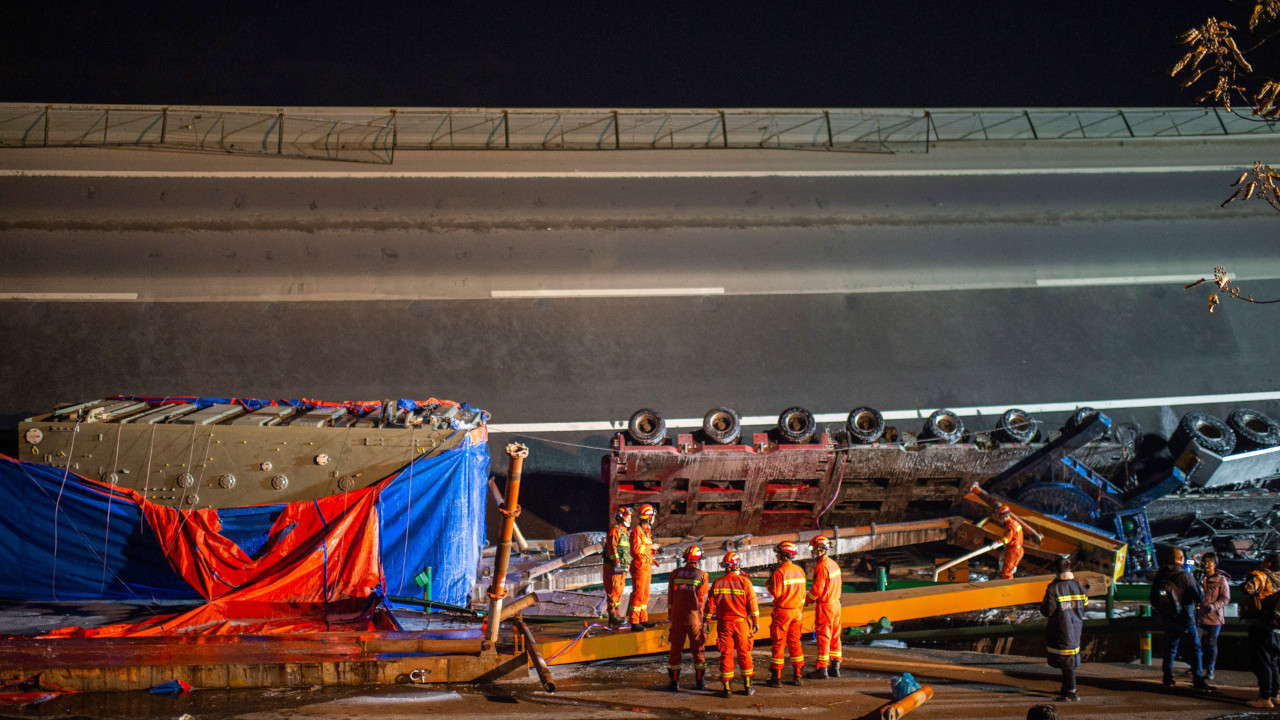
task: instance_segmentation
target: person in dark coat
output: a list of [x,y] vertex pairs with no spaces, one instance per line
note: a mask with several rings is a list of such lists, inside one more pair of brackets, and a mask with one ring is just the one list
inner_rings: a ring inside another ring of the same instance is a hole
[[1048,585],[1039,610],[1048,620],[1047,624],[1046,651],[1049,665],[1060,669],[1062,673],[1062,685],[1059,701],[1079,701],[1076,686],[1076,669],[1080,664],[1081,635],[1085,609],[1088,599],[1085,588],[1074,579],[1069,560],[1064,557],[1057,561],[1057,578]]
[[[1181,548],[1172,548],[1168,553],[1166,561],[1158,570],[1151,586],[1150,599],[1163,625],[1164,647],[1162,667],[1164,687],[1173,687],[1175,683],[1173,676],[1173,663],[1181,642],[1186,639],[1187,659],[1191,667],[1194,688],[1208,691],[1213,689],[1203,678],[1200,640],[1196,625],[1195,612],[1197,604],[1204,601],[1203,592],[1185,566],[1185,554]],[[1165,594],[1173,596],[1166,599]],[[1176,613],[1172,608],[1177,605]]]
[[1249,702],[1249,706],[1257,708],[1270,708],[1275,706],[1280,698],[1280,641],[1273,617],[1269,617],[1264,610],[1267,604],[1264,600],[1280,591],[1280,554],[1273,553],[1263,560],[1260,568],[1251,571],[1242,587],[1246,597],[1240,605],[1246,618],[1248,637],[1248,645],[1252,653],[1253,667],[1259,687],[1259,697]]

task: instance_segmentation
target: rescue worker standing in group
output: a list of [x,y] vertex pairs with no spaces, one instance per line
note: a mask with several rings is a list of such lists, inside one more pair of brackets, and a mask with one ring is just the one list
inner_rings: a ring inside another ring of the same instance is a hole
[[1014,516],[1010,507],[1006,505],[1000,505],[996,512],[996,519],[1002,523],[1005,529],[1002,541],[1005,545],[1000,578],[1005,579],[1013,578],[1018,565],[1024,554],[1024,533],[1022,523]]
[[1062,685],[1058,701],[1079,701],[1076,686],[1076,669],[1080,664],[1080,648],[1085,608],[1088,600],[1087,593],[1081,584],[1074,580],[1069,560],[1063,556],[1056,564],[1057,578],[1048,585],[1039,610],[1047,619],[1046,651],[1049,665],[1060,669],[1062,674]]
[[705,690],[706,642],[703,614],[710,588],[709,574],[699,568],[704,552],[695,545],[687,549],[683,555],[684,565],[674,570],[669,576],[667,592],[670,624],[669,637],[671,647],[669,655],[669,672],[670,682],[666,689],[673,692],[678,691],[678,679],[682,661],[683,648],[687,639],[694,664],[696,685],[694,689]]
[[766,684],[770,687],[782,687],[782,672],[787,660],[791,660],[794,670],[791,685],[800,686],[804,663],[804,657],[801,645],[801,618],[805,601],[806,577],[802,568],[792,562],[798,551],[794,541],[783,541],[776,546],[775,551],[779,564],[770,577],[768,588],[774,599],[771,617],[770,637],[772,645],[772,655],[770,677]]
[[648,622],[647,604],[649,597],[653,568],[655,564],[651,525],[655,512],[653,505],[645,504],[640,506],[638,514],[638,522],[630,531],[631,558],[630,571],[632,586],[627,615],[633,631],[637,632],[654,626]]
[[1280,698],[1280,639],[1274,621],[1275,609],[1273,604],[1276,593],[1280,592],[1280,554],[1272,553],[1264,559],[1260,567],[1251,571],[1242,587],[1245,597],[1239,606],[1246,619],[1248,646],[1252,654],[1252,667],[1256,677],[1260,696],[1247,704],[1252,708],[1274,708]]
[[840,601],[842,588],[841,569],[828,555],[831,545],[829,539],[821,534],[811,538],[810,546],[813,557],[817,559],[812,583],[806,598],[806,604],[815,604],[815,632],[817,639],[817,657],[815,669],[807,676],[814,679],[825,679],[829,677],[840,677],[840,667],[842,659],[842,648],[840,639],[841,619],[841,608]]
[[615,524],[609,530],[603,550],[603,581],[607,599],[607,606],[610,628],[619,628],[623,623],[623,618],[620,612],[621,599],[625,589],[626,572],[631,560],[629,528],[633,512],[630,507],[622,506],[615,511]]
[[713,583],[708,601],[708,615],[717,620],[717,648],[720,654],[720,666],[722,681],[721,697],[729,698],[731,682],[735,676],[734,669],[735,656],[743,677],[745,695],[753,695],[752,678],[754,673],[752,655],[755,634],[758,630],[758,604],[751,581],[740,572],[741,558],[736,552],[729,551],[720,563],[726,573]]

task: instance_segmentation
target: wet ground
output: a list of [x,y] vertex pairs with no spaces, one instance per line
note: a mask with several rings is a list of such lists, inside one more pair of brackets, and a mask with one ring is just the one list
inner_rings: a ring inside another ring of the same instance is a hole
[[[1213,695],[1192,692],[1185,677],[1173,692],[1160,687],[1158,668],[1114,663],[1086,663],[1080,675],[1080,703],[1055,703],[1058,674],[1037,658],[959,652],[855,647],[841,679],[806,680],[802,687],[767,688],[758,685],[754,697],[742,696],[738,684],[732,697],[723,700],[710,692],[665,692],[665,656],[651,656],[553,668],[557,692],[545,694],[534,679],[484,686],[414,686],[253,690],[198,690],[182,697],[155,696],[145,692],[68,695],[35,707],[0,709],[0,717],[91,718],[237,718],[245,720],[406,718],[427,715],[569,720],[576,718],[686,718],[691,720],[745,718],[808,718],[823,720],[879,717],[877,710],[890,699],[889,679],[906,670],[935,690],[934,699],[908,716],[913,719],[946,718],[1024,718],[1030,706],[1043,703],[1057,704],[1061,718],[1205,720],[1280,717],[1280,711],[1252,711],[1243,704],[1255,695],[1252,674],[1220,670]],[[757,650],[753,656],[758,671],[767,678],[768,652]],[[717,655],[709,652],[709,685],[715,686]],[[692,671],[686,670],[681,685],[692,686]]]

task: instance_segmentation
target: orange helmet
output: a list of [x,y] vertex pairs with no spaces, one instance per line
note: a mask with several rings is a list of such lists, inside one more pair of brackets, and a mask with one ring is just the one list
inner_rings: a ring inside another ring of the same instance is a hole
[[739,554],[730,550],[725,555],[721,562],[721,567],[727,570],[736,570],[740,568],[741,564],[741,558]]
[[1002,504],[996,509],[996,516],[1002,519],[1012,514],[1011,508],[1008,505]]
[[790,541],[781,541],[775,548],[775,553],[780,556],[789,559],[794,558],[797,554],[798,550],[794,542]]
[[824,552],[830,550],[831,546],[830,540],[825,535],[815,535],[810,542],[810,548],[815,552],[820,550]]
[[641,521],[651,521],[655,514],[655,508],[649,504],[644,504],[640,506],[638,514]]
[[686,549],[683,555],[686,565],[697,565],[702,559],[704,554],[701,548],[697,545],[693,545]]
[[632,509],[628,506],[620,506],[615,512],[615,520],[618,522],[629,522],[633,513]]

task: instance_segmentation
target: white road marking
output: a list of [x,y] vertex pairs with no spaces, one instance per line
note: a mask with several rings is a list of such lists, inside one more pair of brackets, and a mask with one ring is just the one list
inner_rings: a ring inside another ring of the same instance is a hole
[[580,289],[511,290],[494,290],[489,294],[493,298],[558,298],[581,297],[595,298],[616,297],[694,296],[721,295],[726,292],[723,287],[708,287],[704,288],[664,288],[596,289],[592,288]]
[[1105,285],[1169,284],[1188,284],[1206,276],[1202,275],[1167,275],[1100,277],[1088,278],[1037,278],[1034,284],[1039,287],[1083,287]]
[[74,293],[60,292],[28,292],[26,293],[0,293],[0,300],[47,302],[67,301],[72,302],[95,301],[108,301],[112,302],[138,300],[138,293],[83,292]]
[[933,177],[1142,174],[1240,172],[1240,165],[1173,165],[1167,166],[1080,167],[946,169],[773,170],[676,171],[672,170],[638,171],[203,171],[0,169],[0,177],[113,178],[308,179],[573,179],[760,178]]
[[[1049,403],[962,407],[946,408],[963,417],[982,416],[997,416],[1014,407],[1033,413],[1068,412],[1083,407],[1092,407],[1099,410],[1211,404],[1245,403],[1255,401],[1280,399],[1280,391],[1143,398]],[[490,431],[500,433],[528,433],[622,431],[627,428],[627,420],[547,423],[501,423],[488,425]],[[885,420],[925,419],[937,408],[919,409],[881,411]],[[701,428],[703,418],[672,418],[664,420],[668,429]],[[741,425],[748,427],[775,425],[777,415],[745,416],[740,418]],[[843,422],[848,417],[848,411],[835,413],[815,413],[815,420],[820,423]]]

